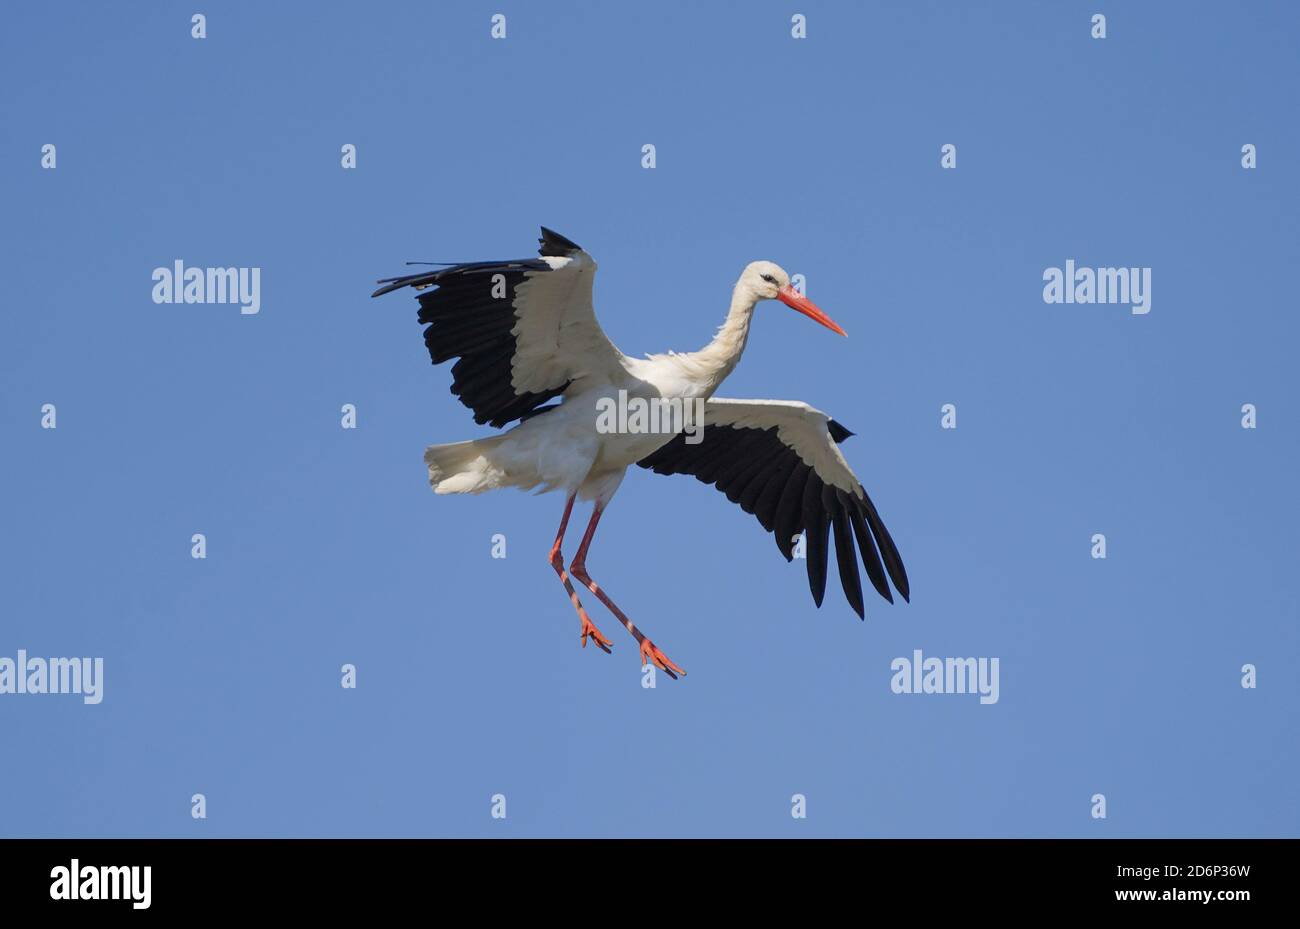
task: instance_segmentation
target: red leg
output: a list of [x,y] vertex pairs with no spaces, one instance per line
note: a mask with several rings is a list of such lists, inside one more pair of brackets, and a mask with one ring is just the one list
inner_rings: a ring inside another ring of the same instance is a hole
[[559,576],[581,621],[581,636],[582,647],[586,647],[588,638],[608,654],[611,650],[612,644],[591,621],[580,601],[564,567],[561,547],[575,500],[575,496],[570,496],[567,501],[560,526],[549,556],[548,560]]
[[623,612],[586,572],[585,560],[597,526],[603,511],[603,506],[597,502],[578,550],[570,566],[570,574],[590,590],[615,616],[639,643],[642,666],[654,664],[676,680],[677,674],[686,675],[685,671],[669,659],[650,639],[643,635]]

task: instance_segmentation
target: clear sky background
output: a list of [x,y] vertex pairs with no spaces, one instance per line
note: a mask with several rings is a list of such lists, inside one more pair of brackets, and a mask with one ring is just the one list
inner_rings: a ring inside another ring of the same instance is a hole
[[[0,696],[0,835],[68,836],[1253,836],[1298,834],[1297,435],[1297,8],[1290,3],[862,3],[546,4],[494,3],[30,3],[8,7],[0,40],[0,251],[6,307],[0,317],[0,655],[103,656],[106,694],[98,707],[71,696]],[[807,278],[809,295],[850,332],[845,341],[775,303],[760,307],[747,355],[720,395],[807,400],[858,433],[842,447],[894,533],[912,580],[913,603],[870,601],[859,623],[832,578],[823,609],[813,608],[801,561],[788,566],[754,519],[694,479],[632,472],[600,527],[590,571],[690,676],[643,690],[634,643],[590,596],[593,619],[617,642],[613,656],[578,647],[578,622],[545,557],[564,501],[558,496],[434,497],[421,458],[425,445],[487,435],[448,391],[449,370],[430,366],[409,292],[370,301],[374,279],[403,272],[402,261],[528,257],[542,223],[578,241],[600,261],[595,300],[606,331],[626,353],[699,348],[720,324],[741,267],[763,257]],[[1152,310],[1043,303],[1043,270],[1067,261],[1153,268]],[[920,647],[926,655],[999,657],[1002,699],[891,694],[889,662]],[[173,263],[262,268],[262,309],[153,304],[151,270]],[[508,15],[508,39],[488,37],[493,12]],[[1090,14],[1108,14],[1108,38],[1090,38]],[[808,39],[790,38],[791,13],[808,15]],[[340,429],[342,404],[357,404],[359,429]],[[193,12],[207,14],[208,39],[189,37]],[[208,559],[190,558],[192,533],[207,534]],[[939,168],[942,144],[958,146],[957,170]],[[39,428],[43,403],[57,404],[57,430]],[[1242,403],[1258,406],[1258,429],[1240,428]],[[507,820],[488,816],[492,794],[507,795]],[[358,689],[340,688],[342,664],[358,666]],[[357,145],[358,169],[340,168],[342,144]],[[944,403],[957,405],[958,429],[939,428]],[[1258,666],[1258,689],[1241,688],[1242,664]],[[807,795],[808,819],[791,819],[793,793]],[[57,169],[40,169],[43,144],[57,144]],[[1092,794],[1106,794],[1108,819],[1090,817]],[[1244,143],[1258,146],[1258,169],[1240,167]],[[202,792],[209,818],[191,819],[190,796]],[[1106,533],[1108,558],[1089,557],[1095,532]],[[657,145],[657,169],[640,168],[644,143]],[[508,558],[491,558],[492,534],[506,535]]]

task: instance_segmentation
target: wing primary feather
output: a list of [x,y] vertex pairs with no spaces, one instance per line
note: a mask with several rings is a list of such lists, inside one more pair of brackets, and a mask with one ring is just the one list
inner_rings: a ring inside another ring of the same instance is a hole
[[885,572],[878,555],[876,546],[864,521],[864,511],[860,501],[845,494],[849,517],[860,552],[862,563],[873,586],[882,598],[893,604],[893,596],[886,579]]
[[850,605],[861,619],[865,619],[863,596],[852,532],[844,503],[839,496],[843,492],[827,484],[823,492],[823,505],[831,515],[839,574],[843,590]]
[[820,608],[824,598],[828,559],[827,547],[829,526],[822,500],[823,481],[814,472],[809,475],[804,490],[802,502],[802,515],[805,526],[805,558],[810,589],[815,603]]
[[910,591],[908,579],[899,553],[890,535],[870,498],[859,484],[864,506],[864,515],[879,546],[885,567],[895,587],[906,601],[910,603]]

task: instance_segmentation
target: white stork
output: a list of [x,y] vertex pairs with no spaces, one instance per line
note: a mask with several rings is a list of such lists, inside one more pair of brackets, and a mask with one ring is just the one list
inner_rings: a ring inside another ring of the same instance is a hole
[[[597,321],[591,299],[596,262],[577,244],[543,227],[538,259],[455,264],[434,271],[381,280],[374,297],[405,287],[437,288],[418,297],[425,342],[435,366],[454,358],[452,391],[474,414],[475,422],[499,428],[519,421],[505,433],[478,440],[430,446],[425,453],[430,483],[437,494],[476,493],[503,487],[565,491],[566,505],[549,558],[579,616],[583,648],[589,639],[608,653],[612,644],[590,620],[569,578],[574,578],[598,598],[639,642],[642,666],[651,663],[673,676],[686,673],[641,632],[587,573],[586,561],[598,521],[633,463],[659,474],[689,474],[717,488],[757,518],[789,562],[798,533],[805,533],[807,575],[814,601],[820,607],[825,590],[830,534],[834,539],[840,580],[848,602],[861,618],[865,614],[854,539],[871,583],[884,599],[893,602],[886,575],[906,601],[909,583],[899,554],[874,505],[837,447],[852,433],[825,414],[799,401],[718,399],[712,395],[740,361],[756,305],[775,298],[843,336],[845,331],[791,285],[786,271],[766,260],[749,263],[736,283],[725,322],[711,342],[698,352],[629,357],[612,345]],[[684,432],[604,432],[597,428],[598,407],[624,390],[629,398],[703,400],[704,422],[693,443]],[[567,571],[560,548],[577,498],[595,501],[589,524]]]

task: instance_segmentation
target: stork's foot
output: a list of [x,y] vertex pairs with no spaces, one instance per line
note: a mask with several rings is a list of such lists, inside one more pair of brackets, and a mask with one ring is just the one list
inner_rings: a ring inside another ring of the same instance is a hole
[[581,635],[582,648],[586,647],[588,638],[598,647],[607,653],[611,653],[612,641],[605,637],[584,612],[580,617],[582,622]]
[[648,638],[643,638],[640,645],[640,656],[643,667],[653,664],[675,679],[680,675],[685,676],[686,672],[672,661]]

